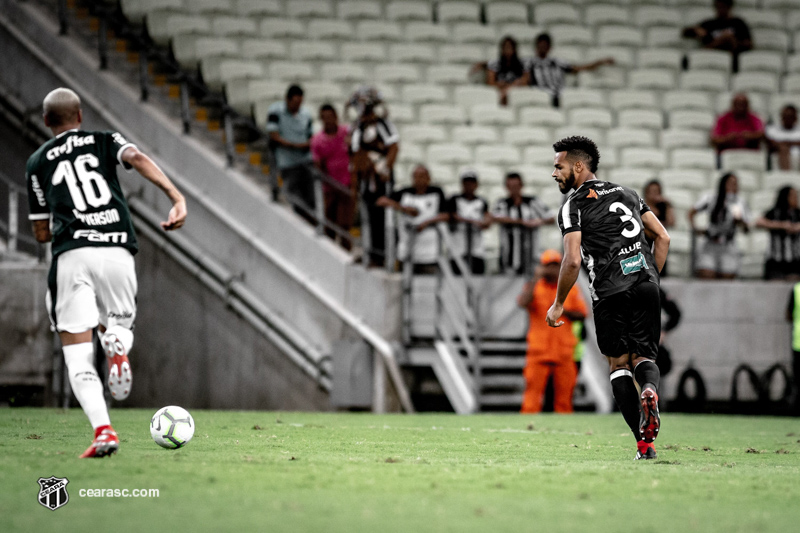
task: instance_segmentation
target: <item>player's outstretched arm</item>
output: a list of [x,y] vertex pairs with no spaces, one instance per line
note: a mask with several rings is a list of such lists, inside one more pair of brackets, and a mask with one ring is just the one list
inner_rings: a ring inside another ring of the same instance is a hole
[[547,314],[546,321],[549,326],[554,327],[558,327],[564,324],[564,321],[560,319],[563,313],[563,306],[571,289],[577,281],[580,270],[581,260],[580,249],[582,237],[580,231],[574,231],[564,235],[564,255],[559,275],[556,299]]
[[644,226],[646,236],[654,241],[654,257],[659,273],[663,268],[667,257],[670,241],[670,237],[667,231],[658,219],[653,213],[648,211],[641,216]]
[[169,213],[167,221],[161,223],[162,228],[167,231],[178,229],[183,226],[187,215],[186,201],[184,197],[159,167],[145,154],[141,152],[135,147],[129,147],[122,153],[122,160],[130,165],[145,178],[160,188],[169,198],[172,202],[173,206]]

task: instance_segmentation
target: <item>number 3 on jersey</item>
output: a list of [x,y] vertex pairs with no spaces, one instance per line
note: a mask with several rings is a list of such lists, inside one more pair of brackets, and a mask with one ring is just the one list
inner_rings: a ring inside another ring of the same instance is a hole
[[625,229],[620,233],[627,238],[632,238],[638,235],[641,230],[640,224],[634,219],[633,214],[629,208],[620,202],[614,202],[609,207],[609,211],[614,212],[622,212],[623,214],[619,216],[623,223],[632,222],[633,228]]
[[82,154],[77,157],[73,163],[68,160],[62,160],[58,165],[53,176],[52,185],[58,185],[65,180],[74,205],[77,210],[84,211],[88,209],[87,204],[94,208],[108,204],[112,197],[110,189],[106,181],[102,175],[94,170],[99,167],[100,163],[97,157],[92,154]]

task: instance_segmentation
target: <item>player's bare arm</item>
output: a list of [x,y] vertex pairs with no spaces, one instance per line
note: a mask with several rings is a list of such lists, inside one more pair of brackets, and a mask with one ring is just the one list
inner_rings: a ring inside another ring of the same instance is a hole
[[146,179],[160,188],[172,202],[173,206],[169,213],[167,221],[161,222],[162,228],[167,231],[178,229],[183,226],[187,215],[187,210],[185,198],[159,167],[145,154],[140,151],[135,147],[131,146],[124,151],[122,155],[122,160],[130,165]]
[[50,242],[52,239],[52,235],[50,229],[50,220],[49,219],[45,220],[36,220],[32,221],[32,227],[34,236],[37,242],[44,243]]
[[563,305],[570,291],[576,282],[580,271],[581,259],[580,251],[581,241],[581,231],[573,231],[564,236],[564,256],[559,275],[556,299],[547,314],[546,321],[549,326],[554,327],[558,327],[564,324],[564,320],[559,320],[564,312]]
[[670,241],[670,237],[667,231],[658,219],[652,212],[648,211],[641,216],[644,226],[646,236],[654,241],[653,252],[654,258],[659,272],[661,272],[665,264],[669,248]]

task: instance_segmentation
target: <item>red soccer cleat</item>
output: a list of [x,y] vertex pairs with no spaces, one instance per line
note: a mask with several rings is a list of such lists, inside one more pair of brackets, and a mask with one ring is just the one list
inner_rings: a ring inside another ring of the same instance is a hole
[[124,346],[115,335],[111,334],[105,336],[102,341],[102,344],[107,356],[108,376],[108,385],[113,398],[117,400],[123,400],[127,398],[130,392],[132,384],[132,373],[130,364]]
[[646,460],[657,459],[656,451],[652,442],[648,443],[644,441],[637,441],[637,453],[634,460]]
[[116,453],[119,447],[119,439],[116,433],[110,425],[98,427],[95,431],[95,438],[90,446],[79,458],[90,458],[94,457],[101,458]]
[[655,391],[650,388],[645,388],[641,394],[641,406],[640,433],[645,442],[652,443],[658,435],[660,424],[660,418],[658,408],[658,397]]

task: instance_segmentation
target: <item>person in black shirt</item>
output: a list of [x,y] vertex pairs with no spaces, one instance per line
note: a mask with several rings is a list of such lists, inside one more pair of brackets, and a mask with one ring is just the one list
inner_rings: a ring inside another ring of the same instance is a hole
[[[637,441],[637,459],[655,459],[656,453],[653,444],[660,427],[657,390],[660,376],[656,363],[661,326],[661,310],[659,292],[659,272],[665,263],[669,245],[669,235],[644,201],[632,189],[596,179],[596,174],[600,157],[596,144],[586,137],[574,136],[555,142],[554,171],[552,175],[563,193],[573,190],[559,211],[557,220],[563,236],[565,254],[559,277],[556,299],[546,316],[547,324],[553,327],[561,326],[564,302],[570,290],[577,280],[582,259],[588,273],[599,349],[609,360],[612,389],[618,406]],[[643,392],[638,396],[634,381],[634,375]],[[647,242],[648,238],[653,241],[653,252]]]
[[734,56],[734,71],[738,70],[737,59],[739,53],[752,49],[753,45],[750,31],[748,25],[740,18],[731,16],[733,5],[733,0],[717,0],[713,2],[716,13],[716,18],[706,20],[695,26],[684,28],[683,37],[696,38],[706,48],[728,51],[732,52]]
[[[653,179],[646,184],[643,190],[643,197],[644,201],[666,229],[673,227],[675,223],[674,210],[670,202],[663,196],[661,184],[659,180]],[[666,263],[661,272],[661,277],[666,277],[668,266]]]
[[513,37],[507,36],[502,39],[500,46],[500,54],[499,58],[488,63],[486,69],[486,83],[498,88],[500,95],[500,105],[507,105],[507,96],[509,88],[516,86],[524,86],[528,84],[528,76],[523,63],[519,58],[517,52],[517,42]]
[[765,267],[765,280],[782,279],[796,281],[800,280],[800,209],[798,209],[798,195],[797,190],[790,186],[785,186],[779,191],[775,205],[760,218],[756,222],[757,227],[768,229],[770,233],[770,243],[769,254]]
[[[490,226],[492,222],[492,218],[488,211],[488,205],[485,199],[476,195],[478,185],[478,175],[472,171],[467,171],[461,174],[462,193],[452,196],[448,201],[446,210],[450,213],[452,242],[454,247],[453,254],[462,257],[470,271],[474,274],[483,274],[485,270],[485,254],[482,231]],[[453,268],[454,273],[460,274],[460,270],[454,261]]]

